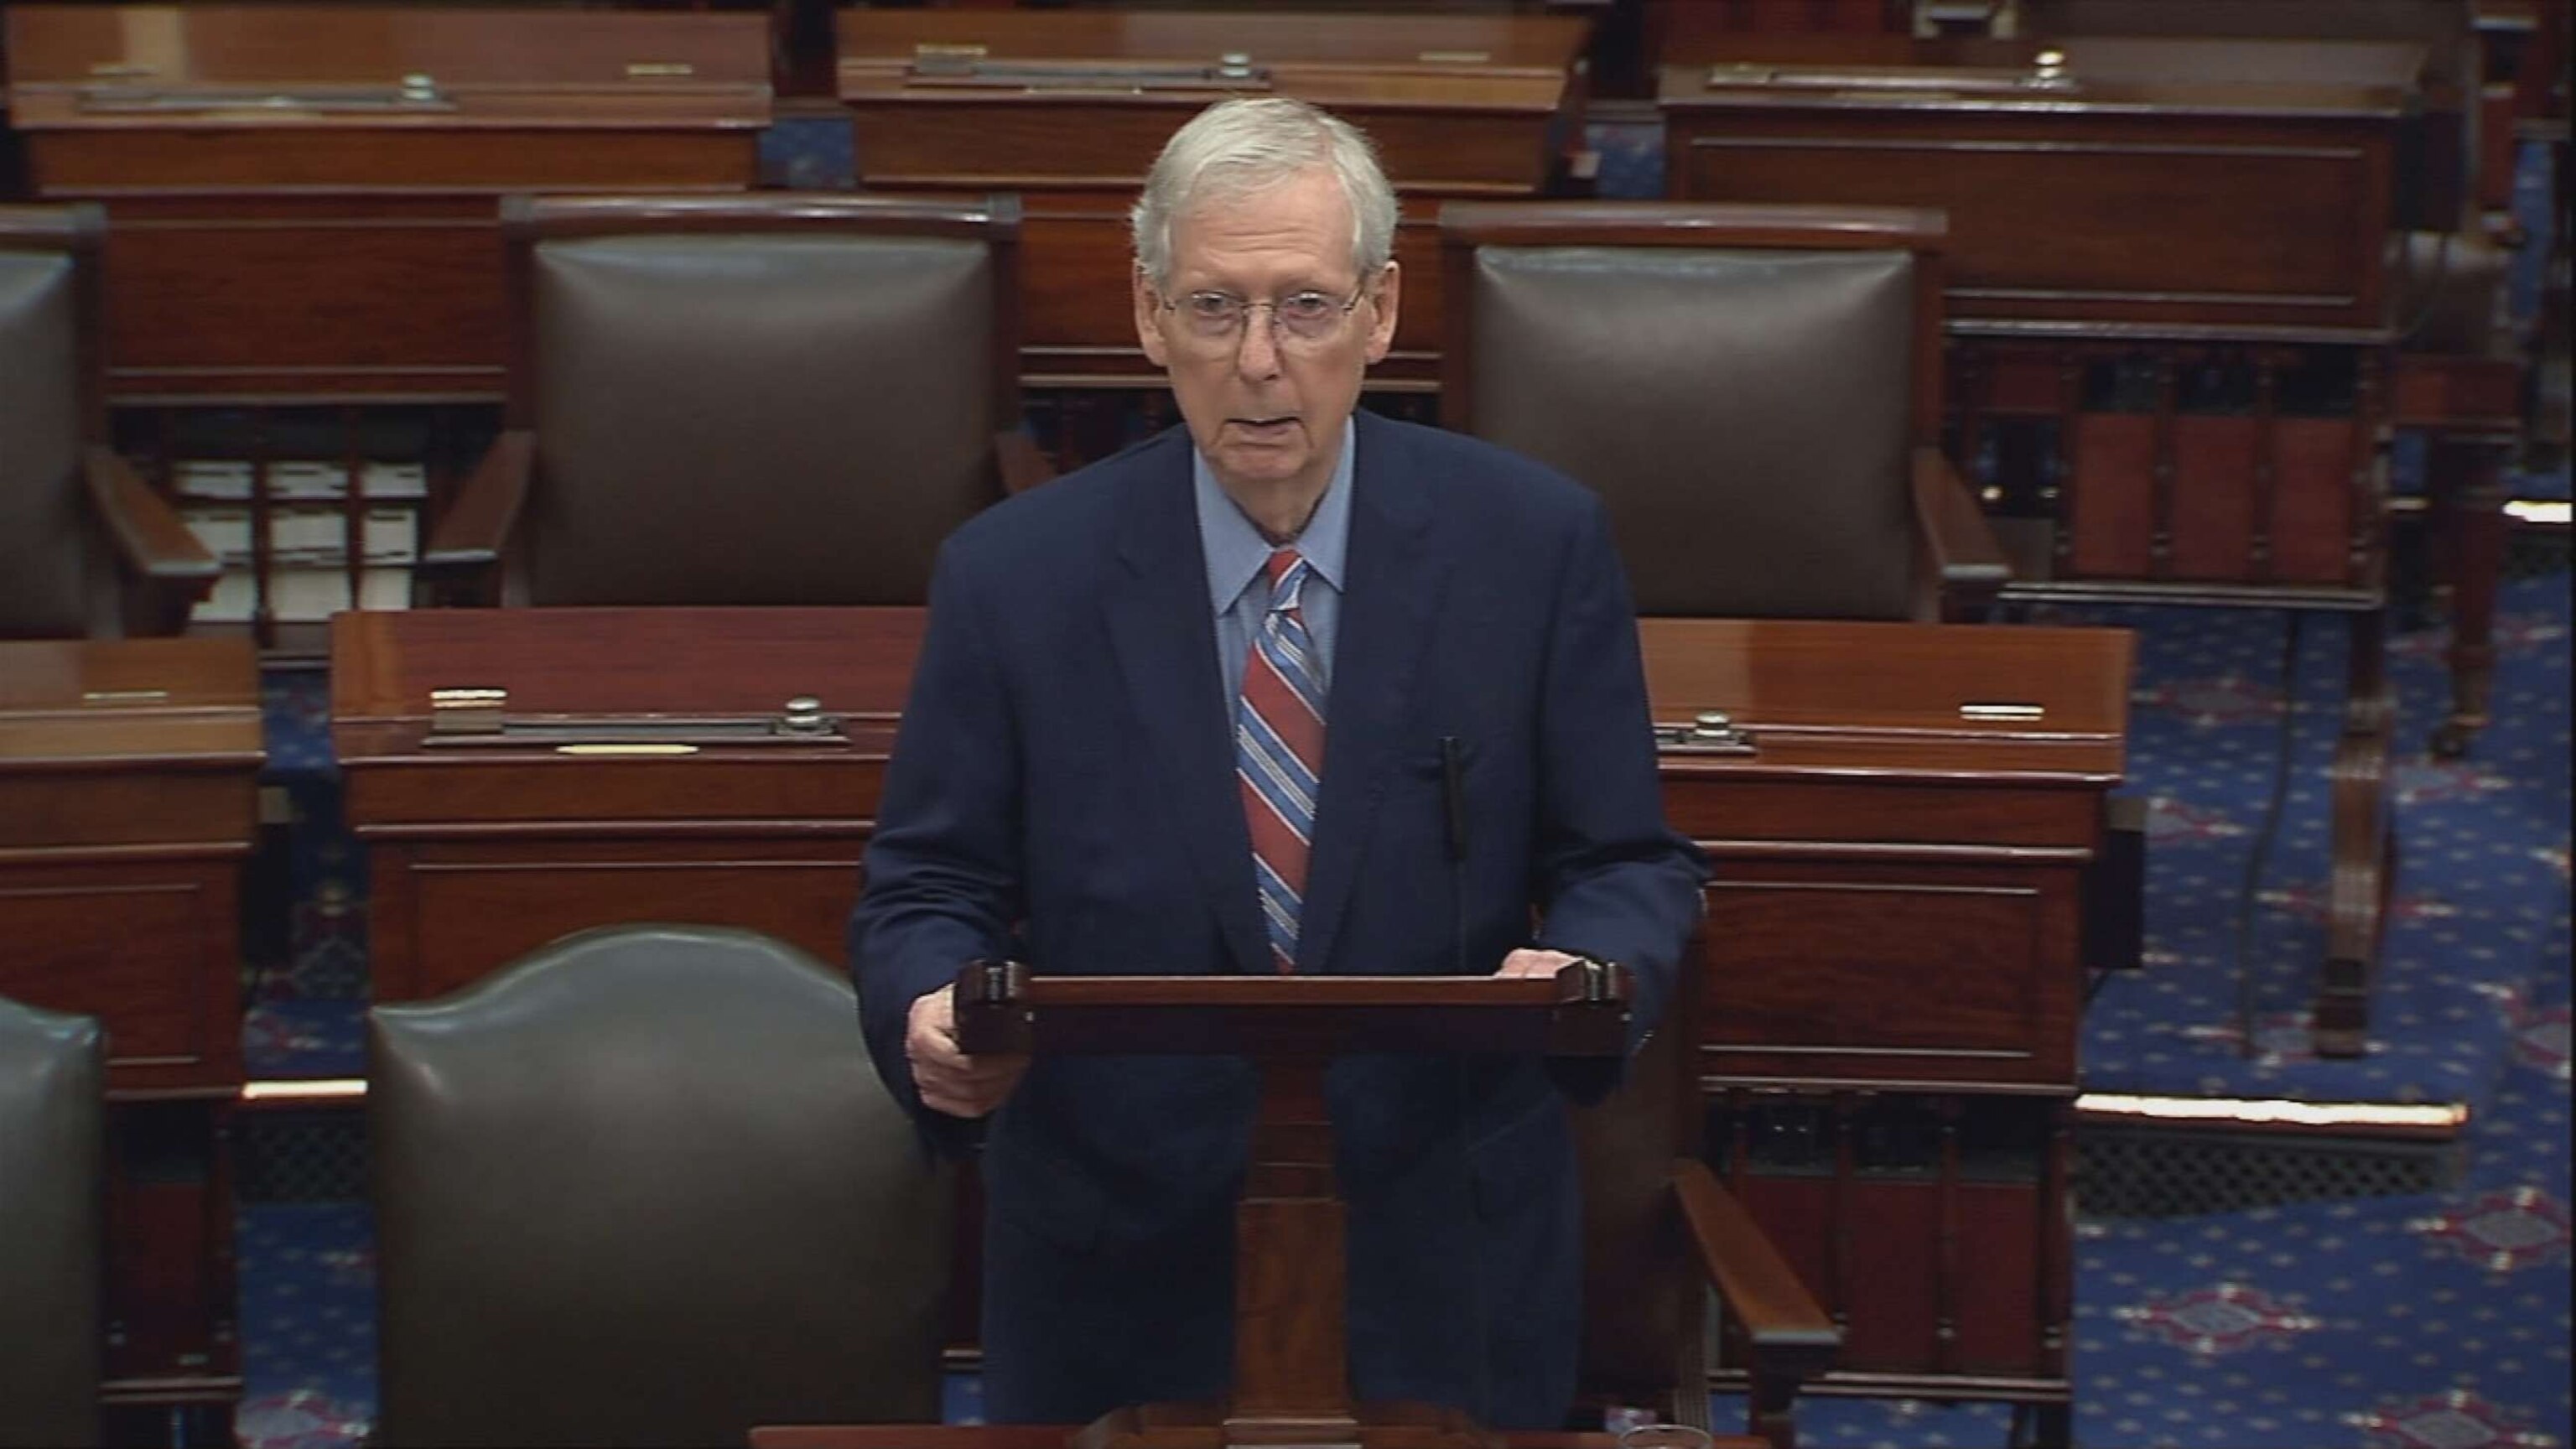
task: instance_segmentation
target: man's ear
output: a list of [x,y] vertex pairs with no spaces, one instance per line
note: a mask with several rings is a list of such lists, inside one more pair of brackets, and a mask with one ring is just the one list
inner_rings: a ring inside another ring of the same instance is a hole
[[1140,265],[1132,270],[1131,277],[1135,318],[1140,344],[1150,361],[1158,367],[1168,367],[1166,342],[1160,323],[1161,297]]
[[1397,326],[1400,297],[1400,266],[1391,258],[1383,270],[1379,284],[1373,294],[1377,299],[1366,355],[1367,364],[1373,365],[1382,362],[1390,350]]

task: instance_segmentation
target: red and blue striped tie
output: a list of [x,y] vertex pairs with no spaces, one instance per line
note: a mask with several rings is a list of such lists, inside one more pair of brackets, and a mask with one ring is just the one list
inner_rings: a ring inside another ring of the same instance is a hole
[[1324,676],[1301,610],[1301,593],[1310,568],[1293,548],[1279,548],[1267,560],[1270,602],[1246,655],[1236,729],[1239,780],[1251,838],[1257,887],[1276,969],[1284,974],[1294,969],[1300,908],[1305,888],[1319,778],[1324,756]]

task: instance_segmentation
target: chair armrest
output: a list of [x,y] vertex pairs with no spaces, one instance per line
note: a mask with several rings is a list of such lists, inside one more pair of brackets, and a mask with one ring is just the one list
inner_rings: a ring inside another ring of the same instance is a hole
[[186,628],[195,606],[210,594],[222,575],[222,563],[203,546],[176,511],[107,446],[84,445],[81,464],[87,500],[102,527],[116,564],[114,585],[92,591],[89,628],[99,636],[173,636]]
[[453,590],[477,583],[498,566],[525,504],[533,467],[533,434],[524,430],[505,430],[466,480],[457,497],[436,524],[420,557],[419,574],[436,587]]
[[1051,480],[1055,475],[1055,468],[1025,431],[1015,428],[996,432],[995,437],[995,456],[1006,496],[1019,494]]
[[1750,1215],[1702,1162],[1681,1158],[1675,1162],[1674,1187],[1693,1249],[1722,1301],[1744,1327],[1757,1357],[1772,1352],[1794,1357],[1809,1366],[1801,1379],[1825,1371],[1839,1354],[1842,1335]]
[[129,572],[154,585],[193,589],[200,599],[221,576],[221,563],[204,547],[173,508],[138,477],[123,459],[103,445],[91,444],[83,449],[83,465],[88,498],[108,531],[121,563]]
[[1912,456],[1912,499],[1917,528],[1927,554],[1927,582],[1938,580],[1938,619],[1973,620],[1985,617],[2001,589],[2012,579],[2011,567],[1989,521],[1949,461],[1934,447],[1917,447]]
[[1803,1384],[1832,1368],[1841,1351],[1842,1335],[1755,1222],[1701,1161],[1684,1158],[1674,1162],[1673,1187],[1690,1243],[1723,1304],[1743,1330],[1748,1383],[1748,1428],[1775,1449],[1795,1449],[1794,1402]]

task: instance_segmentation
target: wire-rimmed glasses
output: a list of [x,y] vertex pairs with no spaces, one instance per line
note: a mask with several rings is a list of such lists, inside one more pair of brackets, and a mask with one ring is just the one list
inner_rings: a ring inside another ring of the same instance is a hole
[[1271,299],[1250,299],[1224,290],[1202,289],[1162,300],[1161,306],[1179,318],[1182,331],[1193,345],[1209,351],[1227,351],[1238,345],[1255,311],[1268,311],[1275,339],[1284,345],[1313,347],[1328,343],[1339,335],[1349,315],[1367,293],[1364,286],[1344,297],[1309,288]]

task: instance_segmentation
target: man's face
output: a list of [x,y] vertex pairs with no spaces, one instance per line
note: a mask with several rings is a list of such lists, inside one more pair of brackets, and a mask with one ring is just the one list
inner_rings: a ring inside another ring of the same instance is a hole
[[[1345,421],[1356,404],[1365,367],[1384,358],[1396,327],[1398,274],[1391,262],[1380,276],[1361,280],[1352,273],[1352,209],[1333,173],[1321,166],[1263,191],[1194,207],[1172,224],[1171,275],[1160,293],[1139,273],[1134,284],[1136,319],[1144,351],[1168,375],[1184,420],[1220,483],[1241,499],[1309,486],[1319,496],[1334,466]],[[1340,302],[1361,293],[1355,306],[1312,337],[1275,323],[1270,305],[1254,306],[1231,331],[1218,336],[1192,315],[1191,297],[1209,291],[1264,304],[1316,292]]]

